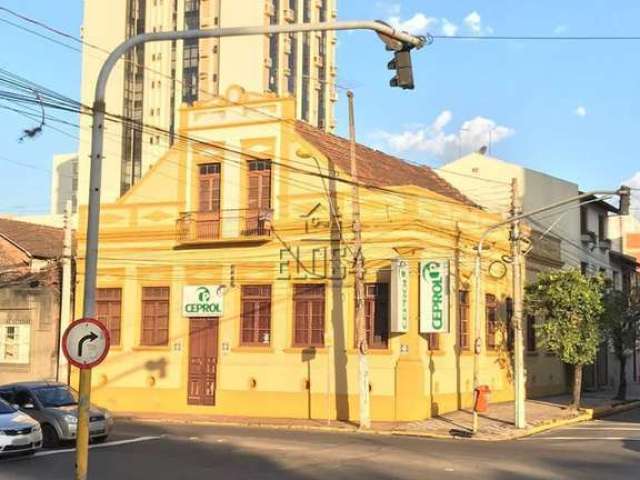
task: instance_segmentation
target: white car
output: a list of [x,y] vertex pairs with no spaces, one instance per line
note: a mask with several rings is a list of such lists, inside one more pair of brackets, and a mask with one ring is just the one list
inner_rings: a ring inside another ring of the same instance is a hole
[[21,452],[32,453],[42,447],[42,431],[39,423],[27,415],[21,412],[0,398],[0,455]]

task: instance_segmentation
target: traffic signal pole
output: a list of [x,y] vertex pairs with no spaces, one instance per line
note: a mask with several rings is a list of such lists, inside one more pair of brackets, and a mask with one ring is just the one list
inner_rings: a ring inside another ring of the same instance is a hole
[[[146,33],[135,36],[122,43],[112,51],[102,66],[97,79],[93,108],[93,118],[90,163],[90,176],[85,265],[83,317],[92,319],[95,315],[95,296],[97,275],[99,222],[105,112],[106,85],[113,69],[120,58],[137,45],[152,42],[193,39],[231,37],[287,33],[354,30],[371,30],[386,38],[396,40],[408,49],[423,47],[426,43],[426,38],[398,31],[392,27],[381,22],[371,21],[348,21],[340,22],[314,23],[240,27],[199,30],[156,32]],[[88,418],[90,401],[91,377],[90,370],[86,373],[81,369],[79,389],[80,393],[78,412],[79,417],[75,480],[86,480],[88,463]]]

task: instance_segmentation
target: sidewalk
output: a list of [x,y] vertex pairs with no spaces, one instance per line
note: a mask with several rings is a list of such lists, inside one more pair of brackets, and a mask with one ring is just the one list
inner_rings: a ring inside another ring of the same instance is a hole
[[[583,408],[579,413],[568,409],[571,399],[570,395],[563,395],[527,401],[526,412],[529,427],[525,430],[516,430],[513,425],[514,410],[513,402],[491,404],[487,412],[479,415],[479,432],[472,437],[477,440],[499,441],[518,438],[563,425],[589,420],[598,416],[603,416],[621,409],[640,407],[640,392],[629,390],[629,401],[622,403],[612,399],[616,392],[608,391],[583,394]],[[272,418],[257,418],[233,416],[139,413],[119,413],[117,418],[158,423],[170,423],[205,424],[280,429],[343,432],[354,432],[358,430],[357,425],[350,422],[338,421]],[[472,418],[472,412],[468,410],[459,410],[421,421],[407,422],[373,422],[371,434],[418,436],[444,439],[461,438],[469,438]]]

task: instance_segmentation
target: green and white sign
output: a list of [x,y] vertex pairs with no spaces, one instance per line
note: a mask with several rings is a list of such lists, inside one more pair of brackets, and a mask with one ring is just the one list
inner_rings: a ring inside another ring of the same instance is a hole
[[420,333],[445,333],[449,331],[449,260],[428,260],[420,262]]
[[402,259],[392,260],[391,277],[391,331],[395,333],[403,333],[408,332],[409,328],[409,266],[408,262]]
[[219,285],[210,285],[206,286],[187,286],[183,287],[183,316],[188,317],[217,317],[223,315],[223,293],[224,287]]

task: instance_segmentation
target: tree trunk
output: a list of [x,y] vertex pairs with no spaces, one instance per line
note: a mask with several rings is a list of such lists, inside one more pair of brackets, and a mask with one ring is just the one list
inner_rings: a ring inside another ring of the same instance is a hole
[[583,368],[583,364],[576,364],[574,367],[574,374],[573,397],[573,402],[571,406],[574,409],[579,409],[581,404],[582,375]]
[[626,376],[626,364],[627,358],[624,354],[618,357],[620,365],[620,369],[619,384],[618,391],[616,397],[617,400],[622,400],[622,401],[626,400],[627,383]]

